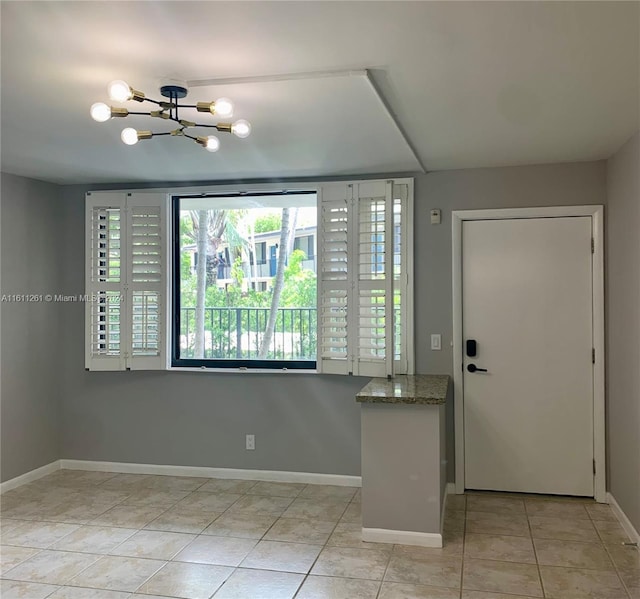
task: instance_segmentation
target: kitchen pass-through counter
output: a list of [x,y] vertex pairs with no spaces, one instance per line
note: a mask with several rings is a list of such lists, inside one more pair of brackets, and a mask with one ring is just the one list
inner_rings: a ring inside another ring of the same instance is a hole
[[442,519],[446,488],[445,430],[445,408],[451,389],[449,375],[414,375],[410,376],[397,376],[391,379],[373,378],[356,396],[356,401],[361,404],[362,460],[362,540],[372,542],[397,543],[433,547],[442,547]]

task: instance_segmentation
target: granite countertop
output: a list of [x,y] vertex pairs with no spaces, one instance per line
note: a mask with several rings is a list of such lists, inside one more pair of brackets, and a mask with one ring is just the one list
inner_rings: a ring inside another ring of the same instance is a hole
[[373,378],[356,396],[356,401],[363,403],[389,403],[431,405],[440,405],[445,403],[450,379],[449,375],[402,375],[391,379],[379,378]]

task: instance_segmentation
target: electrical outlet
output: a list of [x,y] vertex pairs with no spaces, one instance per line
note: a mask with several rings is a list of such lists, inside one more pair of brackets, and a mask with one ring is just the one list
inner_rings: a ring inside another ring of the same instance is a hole
[[246,437],[246,450],[255,450],[255,435],[251,434],[247,434]]

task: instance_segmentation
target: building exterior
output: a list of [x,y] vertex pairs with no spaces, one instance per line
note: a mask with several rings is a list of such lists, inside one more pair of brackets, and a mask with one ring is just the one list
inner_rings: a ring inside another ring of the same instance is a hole
[[[232,272],[233,265],[239,255],[242,259],[241,266],[243,274],[242,291],[250,290],[265,291],[270,289],[272,280],[276,274],[279,252],[280,230],[255,234],[254,241],[255,252],[250,248],[235,248],[224,242],[218,249],[216,260],[217,275],[216,285],[223,289],[229,285],[235,283]],[[317,234],[317,225],[296,227],[291,251],[300,250],[305,253],[306,258],[302,263],[303,268],[316,272]],[[191,265],[194,274],[198,258],[195,244],[182,247],[183,251],[191,253]]]

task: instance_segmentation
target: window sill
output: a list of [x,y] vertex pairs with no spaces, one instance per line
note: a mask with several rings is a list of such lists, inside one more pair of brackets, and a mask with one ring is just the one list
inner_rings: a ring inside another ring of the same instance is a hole
[[174,367],[168,367],[168,371],[184,372],[215,373],[252,374],[319,374],[318,369],[264,369],[222,368],[194,367],[189,367],[178,366]]

